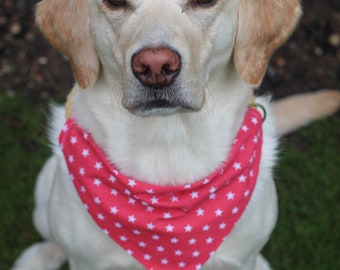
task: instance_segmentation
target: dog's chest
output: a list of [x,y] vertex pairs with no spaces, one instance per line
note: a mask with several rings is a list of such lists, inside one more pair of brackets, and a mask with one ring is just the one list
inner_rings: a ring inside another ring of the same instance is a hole
[[67,122],[61,134],[60,140],[68,167],[78,194],[89,214],[99,227],[106,234],[148,269],[157,269],[161,267],[168,269],[174,269],[178,268],[195,269],[205,263],[228,235],[244,211],[249,201],[255,186],[260,162],[262,140],[261,117],[256,110],[250,109],[247,114],[228,158],[224,165],[208,177],[194,183],[181,186],[157,186],[133,179],[120,173],[108,160],[93,140],[90,134],[78,127],[76,123],[71,119]]

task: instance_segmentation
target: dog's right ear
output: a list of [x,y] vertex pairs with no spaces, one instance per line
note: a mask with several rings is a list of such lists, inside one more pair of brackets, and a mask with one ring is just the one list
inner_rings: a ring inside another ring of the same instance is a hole
[[87,1],[83,0],[44,0],[37,5],[36,16],[36,23],[50,42],[68,58],[71,63],[76,80],[80,87],[84,89],[89,87],[96,81],[99,71],[99,60],[94,45],[90,28],[90,19]]
[[244,81],[250,85],[257,86],[260,84],[265,73],[268,62],[273,52],[288,38],[295,26],[301,14],[299,0],[239,0],[238,13],[238,21],[237,34],[234,51],[234,58],[236,69]]

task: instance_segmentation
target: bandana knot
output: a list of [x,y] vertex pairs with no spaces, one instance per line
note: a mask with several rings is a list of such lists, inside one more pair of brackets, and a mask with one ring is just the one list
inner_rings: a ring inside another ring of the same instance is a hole
[[105,234],[117,243],[144,266],[148,270],[200,269],[221,244],[231,231],[244,212],[254,190],[259,169],[262,141],[262,119],[260,114],[256,109],[250,108],[246,113],[244,120],[225,163],[217,170],[209,176],[194,183],[180,186],[162,186],[150,184],[124,175],[109,161],[88,132],[79,127],[73,118],[68,119],[60,135],[59,139],[72,181],[88,213]]

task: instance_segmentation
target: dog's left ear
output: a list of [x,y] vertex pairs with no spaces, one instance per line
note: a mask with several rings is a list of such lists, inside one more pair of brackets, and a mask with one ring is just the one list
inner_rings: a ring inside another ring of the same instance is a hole
[[90,20],[87,0],[44,0],[37,5],[36,16],[36,23],[47,38],[56,48],[68,58],[71,63],[75,77],[80,87],[85,89],[91,86],[96,81],[99,71],[99,60],[94,45],[90,28]]
[[238,26],[234,52],[234,60],[236,68],[239,74],[246,83],[257,87],[261,82],[266,70],[268,62],[273,52],[288,38],[295,26],[301,14],[299,0],[239,0],[238,13]]

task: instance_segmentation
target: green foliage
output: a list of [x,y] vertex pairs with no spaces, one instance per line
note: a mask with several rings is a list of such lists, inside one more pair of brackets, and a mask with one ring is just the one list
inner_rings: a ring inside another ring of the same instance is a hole
[[6,97],[0,90],[0,119],[1,123],[0,134],[0,210],[0,269],[8,269],[15,257],[19,255],[23,248],[39,238],[32,226],[33,190],[35,178],[42,164],[49,154],[44,130],[45,122],[45,118],[42,112],[42,108],[22,99],[18,97]]
[[264,252],[275,270],[281,270],[293,269],[298,270],[310,269],[317,270],[340,269],[339,251],[340,235],[339,227],[340,221],[340,206],[338,202],[340,195],[340,187],[339,183],[340,173],[340,157],[339,153],[340,145],[340,120],[337,116],[315,123],[299,132],[282,140],[281,157],[276,172],[276,181],[279,197],[279,216],[278,223],[269,243]]

